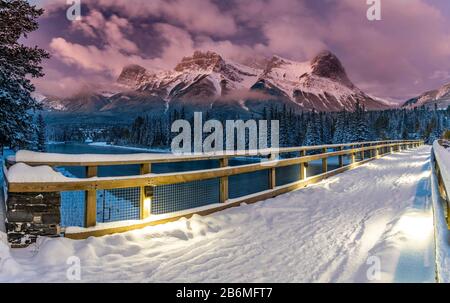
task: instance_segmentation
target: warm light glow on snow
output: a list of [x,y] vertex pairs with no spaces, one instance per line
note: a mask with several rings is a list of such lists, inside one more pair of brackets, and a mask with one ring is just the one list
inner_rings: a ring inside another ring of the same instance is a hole
[[401,217],[398,223],[399,232],[401,232],[409,239],[415,240],[417,244],[428,240],[433,230],[433,220],[432,216],[420,214],[413,213],[411,214],[407,214]]

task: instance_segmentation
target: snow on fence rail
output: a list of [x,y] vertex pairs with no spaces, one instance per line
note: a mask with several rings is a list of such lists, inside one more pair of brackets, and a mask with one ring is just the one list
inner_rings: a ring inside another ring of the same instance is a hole
[[[82,216],[83,227],[66,227],[65,236],[76,239],[119,232],[167,222],[197,214],[203,215],[227,208],[239,205],[244,202],[251,203],[270,198],[308,185],[358,166],[383,155],[404,149],[420,146],[424,142],[417,140],[406,141],[384,141],[301,147],[282,148],[275,150],[266,150],[256,155],[270,157],[266,162],[233,166],[229,166],[229,158],[255,156],[255,153],[227,152],[222,154],[184,155],[153,154],[123,155],[69,155],[36,153],[25,151],[18,152],[15,158],[8,159],[7,164],[10,170],[6,173],[8,192],[18,199],[23,195],[45,201],[45,193],[50,193],[52,199],[59,195],[63,201],[68,193],[83,200],[78,206],[69,208],[77,216]],[[247,174],[251,179],[256,172],[267,172],[267,188],[258,190],[237,198],[230,199],[229,181],[233,176]],[[152,163],[192,161],[219,160],[219,167],[192,171],[156,174],[152,172]],[[97,177],[98,166],[127,164],[140,164],[140,175],[120,177]],[[86,178],[74,178],[66,177],[52,169],[61,166],[86,166]],[[277,175],[283,173],[282,169],[287,167],[298,169],[298,178],[289,183],[281,182]],[[307,164],[317,160],[322,162],[322,170],[320,174],[307,178],[306,171]],[[335,156],[338,160],[337,168],[329,171],[328,159]],[[276,158],[278,154],[289,154],[290,158]],[[349,157],[349,164],[345,166],[344,157]],[[38,217],[39,224],[43,220],[42,216]],[[184,199],[191,202],[183,203]],[[54,205],[53,199],[49,204]]]
[[446,210],[447,225],[450,229],[450,214],[449,210],[450,202],[450,147],[450,141],[444,140],[436,140],[433,144],[434,166],[437,178],[438,188],[441,196],[444,201],[447,201]]

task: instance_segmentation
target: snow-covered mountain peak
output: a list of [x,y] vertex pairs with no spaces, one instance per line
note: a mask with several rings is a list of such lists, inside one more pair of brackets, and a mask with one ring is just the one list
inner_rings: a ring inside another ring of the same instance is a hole
[[129,87],[137,87],[145,81],[150,77],[151,73],[147,71],[144,67],[137,65],[129,65],[124,67],[122,71],[117,80],[118,83]]
[[350,81],[342,64],[335,54],[327,50],[321,52],[315,57],[311,61],[312,74],[321,77],[330,79],[338,82],[352,89],[355,87],[351,81]]
[[214,52],[209,51],[207,52],[195,51],[193,55],[189,57],[184,57],[180,63],[175,67],[175,71],[179,72],[199,70],[204,71],[212,71],[219,72],[225,63],[222,57],[218,54]]
[[268,75],[272,74],[274,76],[279,77],[293,81],[298,81],[302,75],[311,71],[311,67],[309,62],[298,62],[286,59],[281,57],[275,54],[268,63],[264,71],[264,75]]
[[31,95],[31,97],[37,101],[38,103],[42,103],[47,97],[37,92],[33,92]]
[[[129,65],[124,68],[117,81],[127,88],[123,92],[109,96],[104,94],[90,98],[81,95],[76,98],[91,104],[90,108],[102,111],[118,111],[133,108],[148,107],[152,109],[183,105],[201,110],[217,108],[216,111],[224,111],[254,113],[261,113],[262,109],[270,103],[278,106],[284,104],[298,110],[335,111],[344,110],[354,110],[357,101],[367,109],[385,109],[387,105],[369,96],[352,84],[338,58],[329,51],[322,52],[309,61],[299,62],[277,56],[263,60],[256,56],[258,65],[250,59],[250,64],[236,62],[211,51],[195,51],[192,56],[185,57],[171,70],[150,72],[140,65]],[[83,108],[72,99],[62,103],[66,109],[75,108],[69,103],[76,103],[76,109]],[[104,100],[106,96],[111,102]]]
[[403,107],[408,108],[412,108],[424,106],[427,107],[432,107],[437,106],[438,108],[445,109],[450,105],[450,83],[446,84],[435,90],[428,91],[414,98],[407,100],[403,105]]
[[436,95],[436,99],[448,98],[450,95],[450,84],[445,84],[447,85],[444,85],[440,88],[438,90]]
[[226,59],[214,52],[206,52],[196,51],[192,56],[184,57],[178,65],[172,70],[166,71],[140,78],[145,80],[139,86],[139,90],[154,94],[159,96],[168,102],[174,99],[211,99],[208,101],[213,101],[218,98],[236,90],[247,89],[256,81],[262,70],[252,68]]

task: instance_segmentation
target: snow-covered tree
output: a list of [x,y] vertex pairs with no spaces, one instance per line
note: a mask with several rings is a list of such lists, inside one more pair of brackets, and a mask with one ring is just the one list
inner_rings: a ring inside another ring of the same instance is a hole
[[37,47],[28,47],[18,41],[22,38],[27,38],[28,33],[32,32],[38,28],[38,24],[36,20],[44,11],[31,5],[26,0],[0,0],[0,121],[0,146],[8,146],[17,147],[26,146],[32,143],[30,134],[36,132],[36,126],[33,117],[33,112],[39,108],[38,102],[32,98],[31,94],[35,89],[28,77],[39,77],[43,76],[41,62],[45,58],[49,57],[48,53]]
[[360,142],[369,141],[371,138],[371,134],[367,119],[366,118],[366,114],[364,108],[359,105],[359,103],[357,103],[357,107],[355,112],[354,112],[356,124],[355,135],[355,142]]
[[321,144],[320,129],[321,128],[320,123],[320,117],[313,111],[311,115],[310,120],[307,127],[306,136],[305,140],[304,145],[308,146],[319,145]]
[[37,150],[41,152],[45,152],[46,148],[46,126],[45,121],[41,113],[40,112],[37,118]]
[[345,143],[345,139],[346,123],[345,118],[346,120],[346,115],[345,111],[340,113],[339,112],[336,118],[335,129],[332,142],[336,144]]

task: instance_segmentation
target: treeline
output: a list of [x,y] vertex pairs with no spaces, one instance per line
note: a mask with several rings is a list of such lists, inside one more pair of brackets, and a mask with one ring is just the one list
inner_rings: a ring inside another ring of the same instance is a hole
[[[278,120],[280,128],[280,146],[284,147],[304,145],[311,145],[332,144],[365,141],[411,139],[424,139],[427,143],[431,143],[442,135],[445,130],[450,129],[450,108],[446,110],[430,110],[423,107],[412,110],[398,109],[379,111],[366,111],[358,105],[354,112],[339,112],[335,113],[317,112],[307,112],[297,113],[285,106],[281,108],[274,107],[264,108],[263,112],[256,120]],[[162,116],[148,115],[138,116],[131,125],[108,126],[96,132],[91,131],[86,136],[86,128],[68,129],[62,129],[63,138],[53,138],[54,141],[83,141],[88,138],[97,141],[105,141],[113,144],[138,146],[154,148],[169,148],[173,137],[178,134],[172,133],[170,128],[174,120],[185,119],[193,123],[193,112],[188,112],[184,109],[174,110]],[[213,118],[209,112],[203,112],[203,122]],[[226,121],[221,121],[224,126]]]
[[412,139],[422,139],[429,143],[442,136],[443,132],[450,127],[450,107],[446,110],[429,110],[424,107],[412,110],[398,109],[379,111],[366,111],[357,104],[355,112],[319,113],[315,112],[296,114],[283,108],[281,111],[273,110],[268,114],[270,119],[278,119],[280,123],[280,146],[333,144],[366,141]]

